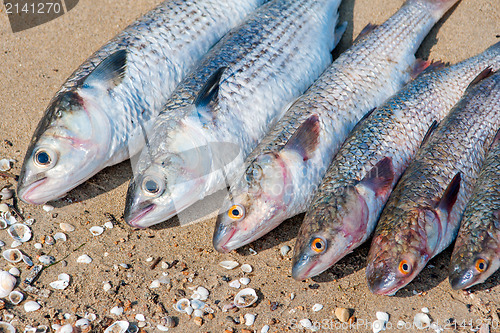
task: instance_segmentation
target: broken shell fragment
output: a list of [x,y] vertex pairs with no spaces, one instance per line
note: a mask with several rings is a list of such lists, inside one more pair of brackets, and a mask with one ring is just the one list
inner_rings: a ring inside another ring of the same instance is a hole
[[19,277],[20,273],[19,269],[15,267],[12,267],[8,272],[12,275],[16,277]]
[[429,328],[430,324],[431,324],[430,319],[428,315],[424,313],[417,313],[414,318],[414,322],[413,322],[417,329],[422,329]]
[[0,322],[0,332],[11,333],[16,333],[14,326],[7,322],[1,321]]
[[2,254],[4,258],[8,261],[12,263],[16,263],[22,260],[23,255],[21,251],[17,249],[7,249],[9,250],[5,250]]
[[56,260],[53,256],[47,255],[41,255],[38,259],[40,263],[41,263],[45,265],[50,265],[56,262]]
[[250,326],[252,326],[253,325],[255,321],[256,316],[257,315],[248,313],[244,315],[245,323],[245,325]]
[[234,303],[237,307],[241,308],[243,307],[247,307],[255,303],[258,299],[258,297],[254,289],[250,288],[246,288],[238,292],[234,299]]
[[20,242],[26,242],[30,240],[32,236],[32,232],[30,228],[26,225],[21,223],[16,223],[14,224],[13,224],[9,227],[8,232],[13,239]]
[[24,294],[19,291],[12,291],[9,295],[8,297],[11,303],[15,305],[18,305],[24,298]]
[[223,261],[219,263],[220,266],[224,268],[229,270],[233,269],[238,266],[239,266],[239,263],[234,261]]
[[11,169],[11,160],[9,159],[1,159],[0,162],[0,171],[7,171]]
[[126,321],[117,321],[108,327],[104,332],[105,333],[123,333],[127,332],[128,329],[130,324]]
[[16,284],[17,280],[13,275],[6,271],[0,271],[0,298],[7,297],[13,290]]
[[55,233],[53,237],[54,239],[54,240],[58,241],[56,240],[61,240],[65,242],[67,239],[67,238],[66,234],[65,234],[61,232],[57,232],[59,233]]
[[3,200],[7,200],[12,198],[14,194],[14,191],[11,189],[7,187],[4,187],[0,192],[0,199]]
[[28,301],[24,304],[24,308],[26,312],[32,312],[37,310],[40,309],[41,305],[38,303],[34,301]]
[[174,308],[179,312],[186,312],[186,308],[190,307],[191,303],[190,302],[187,298],[182,298],[184,299],[180,299],[175,305]]
[[250,279],[246,277],[242,277],[244,278],[240,278],[239,281],[240,283],[244,285],[248,285],[250,283]]
[[60,227],[63,231],[67,232],[71,232],[75,230],[75,227],[72,225],[68,223],[63,223],[65,222],[61,223],[60,222]]
[[205,303],[200,300],[196,299],[192,299],[194,300],[191,300],[191,307],[195,310],[202,309],[205,305]]
[[6,229],[8,226],[8,222],[6,218],[2,216],[0,216],[0,229]]
[[94,226],[89,229],[91,233],[93,236],[97,236],[101,235],[104,231],[104,228],[100,226]]
[[110,313],[115,315],[118,316],[122,315],[123,311],[124,311],[123,307],[116,306],[114,307],[110,310]]
[[87,263],[87,264],[92,262],[92,258],[89,256],[85,254],[83,255],[82,255],[77,258],[77,262],[80,263]]

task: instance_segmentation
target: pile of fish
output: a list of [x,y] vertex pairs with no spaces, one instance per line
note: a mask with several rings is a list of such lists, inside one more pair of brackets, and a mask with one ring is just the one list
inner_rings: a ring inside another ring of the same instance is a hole
[[392,295],[414,279],[431,258],[447,248],[458,235],[450,268],[450,283],[458,290],[484,281],[500,267],[500,135],[495,135],[500,127],[500,49],[500,42],[472,58],[453,65],[414,59],[416,50],[434,25],[458,0],[409,0],[381,26],[368,25],[348,49],[332,62],[331,53],[349,23],[337,23],[340,0],[203,0],[167,1],[121,32],[77,69],[53,98],[37,128],[28,149],[19,179],[17,195],[25,202],[38,205],[59,198],[106,167],[140,154],[129,186],[124,217],[130,226],[142,228],[163,222],[214,192],[229,187],[229,194],[221,205],[212,242],[217,251],[228,252],[258,239],[292,216],[306,212],[294,249],[292,276],[299,281],[320,274],[374,235],[366,271],[369,289],[376,294]]

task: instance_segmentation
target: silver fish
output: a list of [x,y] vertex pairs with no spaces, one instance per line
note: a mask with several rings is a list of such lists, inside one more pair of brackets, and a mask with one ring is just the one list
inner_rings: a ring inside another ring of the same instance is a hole
[[462,99],[457,103],[428,140],[418,152],[404,173],[391,195],[377,225],[367,261],[366,275],[369,289],[374,293],[384,295],[392,295],[413,280],[430,259],[445,249],[456,237],[464,208],[472,193],[473,187],[486,154],[500,125],[500,72],[470,87]]
[[[148,147],[141,155],[134,178],[129,185],[124,219],[131,225],[137,227],[147,227],[172,217],[195,202],[225,186],[227,179],[232,179],[240,168],[243,160],[286,109],[285,106],[304,92],[332,61],[330,52],[338,41],[345,25],[334,31],[338,15],[337,11],[340,0],[275,0],[260,8],[246,22],[222,39],[204,59],[200,65],[178,88],[155,123]],[[229,148],[219,149],[222,144]]]
[[262,4],[266,0],[244,0],[240,1],[220,0],[175,0],[164,2],[121,32],[81,65],[68,79],[50,103],[33,136],[25,157],[18,185],[18,195],[25,203],[40,204],[62,197],[69,191],[106,167],[120,162],[139,152],[144,144],[143,132],[148,130],[175,87],[204,54],[226,33],[244,19],[246,15]]
[[497,134],[482,168],[470,200],[467,204],[451,258],[449,280],[453,289],[465,289],[485,281],[500,267],[500,150],[500,135]]
[[490,66],[495,69],[500,68],[500,42],[481,54],[449,67],[439,70],[427,70],[363,120],[349,136],[334,159],[316,194],[312,204],[307,213],[298,235],[296,244],[292,270],[294,278],[301,280],[319,274],[334,264],[365,241],[372,234],[384,206],[392,190],[416,153],[422,141],[431,134],[435,124],[443,119],[462,96],[469,84],[482,72]]
[[[213,239],[214,247],[221,252],[226,252],[249,243],[270,231],[286,219],[306,210],[309,205],[318,186],[334,156],[353,127],[367,112],[377,106],[400,89],[410,78],[416,64],[414,53],[431,28],[457,0],[438,1],[434,0],[408,0],[401,9],[379,27],[368,25],[349,49],[343,53],[300,99],[289,109],[284,117],[245,161],[246,172],[239,181],[231,184],[230,194],[225,201],[219,213]],[[233,211],[242,213],[234,216]]]

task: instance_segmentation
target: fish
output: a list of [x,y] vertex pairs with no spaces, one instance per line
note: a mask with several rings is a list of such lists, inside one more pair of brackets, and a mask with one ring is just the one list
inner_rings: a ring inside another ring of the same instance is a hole
[[369,288],[373,293],[383,295],[393,295],[400,289],[410,283],[425,266],[430,259],[448,247],[457,235],[465,206],[470,197],[482,163],[500,125],[500,74],[498,72],[490,77],[472,83],[462,98],[442,121],[431,136],[423,145],[404,173],[390,196],[378,222],[367,258],[366,276]]
[[346,24],[337,25],[339,0],[273,0],[260,8],[245,22],[226,36],[207,54],[198,67],[178,87],[155,122],[149,143],[140,156],[128,189],[124,216],[127,223],[133,227],[144,228],[169,219],[204,197],[226,187],[226,183],[239,172],[244,158],[251,152],[269,129],[283,114],[287,105],[303,93],[332,62],[331,52],[345,30]]
[[138,153],[145,144],[144,133],[148,131],[174,89],[210,48],[232,28],[244,20],[247,15],[265,2],[265,0],[244,0],[240,1],[218,0],[175,0],[164,2],[133,23],[104,45],[81,65],[66,81],[50,102],[31,139],[24,160],[19,178],[17,192],[20,199],[29,204],[42,204],[59,198],[106,167],[119,163]]
[[367,240],[374,230],[381,212],[389,197],[390,193],[420,147],[432,134],[437,125],[460,99],[471,82],[484,71],[490,68],[500,69],[500,42],[478,55],[443,69],[444,63],[438,62],[433,64],[396,94],[362,120],[346,140],[332,162],[307,212],[298,234],[292,264],[292,276],[298,280],[302,280],[320,274]]
[[[451,258],[449,270],[449,281],[453,290],[466,289],[486,281],[500,266],[500,181],[499,177],[500,163],[500,136],[498,132],[489,150],[470,199],[466,207]],[[499,102],[491,107],[499,108]]]
[[[290,108],[283,117],[245,161],[244,174],[230,186],[229,194],[224,201],[218,215],[213,237],[213,245],[218,252],[228,252],[258,239],[276,227],[286,219],[305,211],[308,207],[318,186],[335,154],[354,126],[365,114],[395,93],[415,74],[426,66],[425,62],[416,62],[414,54],[422,41],[435,23],[457,1],[409,0],[396,13],[380,26],[369,24],[361,33],[350,48],[340,55],[318,80]],[[242,213],[234,216],[233,211]]]

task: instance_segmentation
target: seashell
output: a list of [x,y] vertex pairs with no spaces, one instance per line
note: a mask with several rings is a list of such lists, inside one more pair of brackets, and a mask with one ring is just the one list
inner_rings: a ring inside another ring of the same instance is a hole
[[17,223],[17,219],[12,215],[9,213],[8,212],[5,216],[5,217],[9,226],[10,225]]
[[6,246],[5,245],[5,243],[4,242],[0,240],[0,247]]
[[191,306],[194,310],[201,309],[205,306],[205,303],[198,299],[195,299],[191,300]]
[[11,169],[11,160],[9,159],[1,159],[0,162],[0,171],[7,171]]
[[8,213],[9,211],[9,207],[8,205],[4,203],[0,203],[0,213]]
[[8,297],[11,303],[15,305],[18,305],[24,298],[24,294],[18,291],[12,291],[9,295]]
[[302,327],[308,329],[312,327],[312,322],[308,319],[301,319],[303,320],[299,320],[301,321],[299,322]]
[[414,318],[414,320],[413,322],[417,329],[424,329],[429,327],[431,323],[428,315],[424,313],[417,313]]
[[[138,326],[142,323],[138,323],[140,324],[136,326],[137,325],[131,324],[126,332],[127,333],[137,333],[139,332],[139,328]],[[145,324],[144,322],[143,324]]]
[[386,323],[389,321],[389,315],[387,313],[383,312],[379,312],[381,311],[377,312],[376,311],[376,315],[377,319],[382,321]]
[[[29,325],[28,324],[25,328],[23,333],[37,333],[37,328],[33,327]],[[0,332],[3,332],[1,329]]]
[[79,327],[79,332],[90,332],[91,326],[90,320],[83,318],[78,320],[74,323],[75,328]]
[[175,318],[171,316],[167,316],[161,319],[161,321],[162,325],[168,328],[172,328],[176,327],[177,323]]
[[110,283],[109,282],[105,282],[103,285],[103,289],[105,292],[109,291],[112,287]]
[[248,264],[244,264],[241,266],[241,270],[246,273],[251,273],[253,270],[252,266]]
[[126,321],[116,321],[105,330],[104,333],[123,333],[127,332],[128,329],[130,324]]
[[235,268],[240,265],[238,263],[234,261],[223,261],[219,263],[220,266],[226,269],[230,270]]
[[22,260],[25,264],[29,266],[33,266],[33,263],[30,257],[24,254],[22,254]]
[[4,258],[8,261],[12,263],[16,263],[21,261],[23,256],[22,252],[20,250],[16,249],[7,249],[9,250],[5,250],[2,254]]
[[12,267],[8,272],[12,275],[16,277],[19,277],[20,273],[19,269],[15,267]]
[[0,192],[0,199],[3,200],[7,200],[12,198],[14,194],[14,190],[11,189],[7,187],[4,187]]
[[195,310],[190,306],[189,306],[185,308],[185,313],[190,316],[193,312]]
[[17,240],[16,240],[11,243],[11,247],[14,248],[18,247],[22,245],[22,242],[21,242]]
[[170,329],[166,326],[159,324],[158,323],[157,328],[158,330],[162,332],[165,332],[169,330]]
[[230,287],[239,289],[241,286],[240,282],[238,280],[234,280],[230,282],[229,281],[229,285]]
[[26,242],[30,240],[32,236],[32,232],[29,226],[26,225],[21,223],[15,223],[9,227],[8,232],[13,239],[18,241],[21,242]]
[[266,324],[266,325],[263,326],[260,332],[261,333],[268,333],[270,329],[270,326]]
[[42,209],[47,212],[50,212],[54,210],[54,207],[50,205],[49,205],[46,204],[42,206]]
[[35,249],[42,249],[42,247],[43,247],[41,243],[35,243],[34,245]]
[[202,310],[198,309],[197,309],[193,311],[193,316],[196,317],[203,317],[204,314]]
[[1,321],[0,322],[0,332],[11,333],[16,333],[14,326],[7,322]]
[[114,307],[110,310],[110,313],[115,315],[118,316],[122,315],[122,314],[124,310],[122,307],[116,306]]
[[429,309],[426,307],[425,307],[421,309],[421,312],[427,314],[429,313]]
[[35,219],[31,218],[30,218],[26,220],[25,219],[24,224],[25,224],[29,226],[33,225],[35,221]]
[[6,271],[0,271],[0,298],[7,297],[13,290],[15,286],[16,285],[17,279],[8,272]]
[[0,216],[0,229],[6,229],[8,226],[8,220],[2,216]]
[[37,302],[33,301],[26,301],[28,302],[24,303],[24,308],[26,312],[32,312],[37,310],[40,309],[41,305]]
[[38,259],[40,263],[42,263],[44,265],[50,265],[56,262],[56,260],[53,256],[47,255],[41,255]]
[[48,235],[46,236],[45,237],[45,244],[46,244],[50,246],[55,244],[55,240],[52,236]]
[[110,221],[108,221],[104,223],[104,227],[108,229],[113,229],[114,226],[112,222]]
[[90,321],[94,321],[97,317],[94,313],[85,313],[84,318],[88,319]]
[[68,287],[69,283],[68,281],[58,280],[56,281],[52,281],[54,282],[49,283],[50,286],[55,289],[62,290],[66,289]]
[[67,281],[69,284],[70,280],[70,276],[69,275],[65,273],[62,273],[58,275],[58,279],[62,281]]
[[46,333],[48,331],[48,327],[45,325],[39,325],[37,328],[37,329],[36,333]]
[[83,255],[82,255],[77,258],[77,262],[80,263],[85,263],[87,264],[92,262],[92,258],[89,256],[85,254]]
[[178,311],[179,312],[187,312],[185,311],[188,306],[189,308],[191,303],[190,303],[189,299],[185,298],[181,299],[175,304],[174,309]]
[[196,295],[197,293],[200,297],[199,299],[202,301],[206,300],[208,298],[209,294],[209,290],[201,286],[199,286],[196,291]]
[[245,325],[250,326],[252,326],[253,325],[255,321],[256,316],[257,315],[248,313],[244,315],[245,323]]
[[101,235],[104,231],[104,228],[100,226],[94,226],[89,229],[91,233],[93,236],[97,236]]
[[160,287],[160,281],[158,280],[153,280],[150,285],[149,288],[153,289],[156,288]]
[[385,322],[379,318],[372,323],[372,331],[375,333],[377,333],[383,330],[385,330]]
[[71,232],[75,230],[75,227],[72,225],[68,223],[63,223],[65,222],[61,223],[60,222],[60,227],[63,231],[67,232]]
[[56,240],[61,240],[65,242],[67,239],[67,238],[66,234],[65,234],[61,232],[57,232],[59,233],[55,233],[53,237],[54,239],[54,240],[58,241]]
[[240,283],[244,285],[248,285],[250,283],[250,279],[246,277],[242,277],[244,278],[240,278],[239,281]]
[[286,245],[285,245],[280,248],[280,252],[282,256],[286,256],[289,252],[291,250],[290,246]]
[[317,303],[313,305],[312,310],[315,312],[317,312],[323,309],[323,305],[318,303]]
[[146,320],[144,315],[142,314],[136,314],[135,317],[136,320],[140,321],[144,321]]
[[234,298],[234,303],[237,307],[241,308],[243,307],[247,307],[255,303],[258,299],[258,297],[254,289],[250,288],[245,288],[240,291]]

